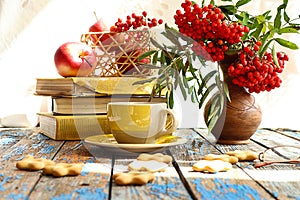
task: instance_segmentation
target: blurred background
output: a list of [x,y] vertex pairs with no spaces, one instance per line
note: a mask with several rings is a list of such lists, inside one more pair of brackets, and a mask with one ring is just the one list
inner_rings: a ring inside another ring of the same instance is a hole
[[[25,120],[28,126],[34,126],[37,121],[36,113],[45,108],[45,98],[33,95],[35,88],[35,78],[40,77],[59,77],[54,66],[53,56],[57,48],[62,44],[68,41],[79,41],[81,33],[86,33],[91,25],[97,21],[93,13],[97,13],[98,18],[102,17],[109,27],[119,18],[124,18],[133,12],[140,13],[144,10],[148,11],[148,16],[152,17],[161,18],[170,25],[174,25],[173,16],[184,0],[112,0],[108,1],[98,0],[0,0],[0,89],[1,93],[0,102],[0,118],[21,113],[24,118],[19,120]],[[263,110],[263,119],[261,127],[300,129],[300,123],[298,123],[299,107],[300,98],[298,94],[299,80],[299,50],[293,51],[286,49],[281,49],[288,53],[290,60],[281,76],[283,83],[281,87],[268,93],[262,93],[255,95]],[[181,117],[181,127],[205,127],[202,115],[195,104],[183,100],[181,94],[177,91],[175,109]],[[275,9],[283,2],[280,0],[253,0],[250,5],[243,7],[255,14],[262,13],[270,9]],[[288,12],[291,18],[296,17],[299,13],[298,5],[300,0],[289,0]],[[300,38],[294,34],[287,38],[300,45]],[[195,0],[199,4],[203,1]]]

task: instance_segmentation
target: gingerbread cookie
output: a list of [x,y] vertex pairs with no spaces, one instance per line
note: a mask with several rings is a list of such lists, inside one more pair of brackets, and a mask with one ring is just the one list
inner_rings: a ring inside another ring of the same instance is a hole
[[218,155],[214,154],[208,154],[206,155],[201,159],[206,160],[220,160],[231,163],[232,164],[234,164],[238,162],[240,160],[237,157],[225,154]]
[[134,172],[136,173],[122,173],[114,174],[112,178],[114,178],[113,179],[117,185],[142,185],[146,184],[151,181],[153,181],[155,177],[154,176],[152,173],[138,173]]
[[244,151],[240,150],[237,150],[233,151],[229,151],[225,153],[228,155],[237,157],[239,161],[252,161],[257,159],[258,158],[258,154],[252,151]]
[[161,153],[151,154],[144,153],[140,154],[137,158],[137,160],[147,161],[152,160],[154,160],[160,162],[168,163],[172,162],[172,157],[168,155],[165,155]]
[[31,155],[27,155],[21,160],[16,163],[16,167],[19,169],[24,170],[35,171],[40,170],[47,166],[55,165],[55,163],[54,161],[43,158],[35,158],[32,156]]
[[44,168],[43,169],[43,173],[48,175],[52,175],[56,177],[69,176],[75,176],[80,175],[83,167],[83,164],[65,163],[59,163],[55,165],[44,166],[46,167]]

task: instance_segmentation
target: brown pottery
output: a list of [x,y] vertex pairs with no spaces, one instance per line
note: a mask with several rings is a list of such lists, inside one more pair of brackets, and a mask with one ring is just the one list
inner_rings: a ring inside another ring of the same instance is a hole
[[[224,80],[227,84],[231,101],[226,100],[224,108],[221,115],[216,124],[212,130],[212,133],[216,139],[217,143],[224,144],[246,144],[250,142],[250,138],[256,131],[261,122],[262,116],[260,107],[255,100],[254,96],[248,93],[245,88],[236,85],[232,83],[231,78],[228,76],[227,71],[228,66],[236,59],[236,54],[223,60],[220,64],[223,74]],[[204,115],[205,121],[207,118],[207,111],[210,105],[210,101],[205,106]]]

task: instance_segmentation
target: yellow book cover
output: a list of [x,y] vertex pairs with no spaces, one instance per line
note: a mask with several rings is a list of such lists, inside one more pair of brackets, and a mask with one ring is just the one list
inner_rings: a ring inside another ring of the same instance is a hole
[[49,137],[55,140],[81,140],[86,138],[86,137],[94,135],[109,134],[110,130],[107,118],[107,115],[54,115],[51,113],[38,113],[40,125],[39,128],[40,132]]

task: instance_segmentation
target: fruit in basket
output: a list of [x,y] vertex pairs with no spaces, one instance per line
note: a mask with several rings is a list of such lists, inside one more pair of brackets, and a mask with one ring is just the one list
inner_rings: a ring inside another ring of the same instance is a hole
[[[100,19],[96,19],[98,20],[89,28],[89,32],[109,32],[109,29],[101,17]],[[99,42],[104,42],[110,40],[109,38],[110,38],[109,34],[105,34],[101,33],[103,34],[92,34],[91,36],[92,42],[93,40],[94,45],[99,45]]]
[[59,47],[55,53],[54,58],[55,65],[58,73],[62,76],[64,77],[81,76],[87,76],[91,74],[94,70],[96,66],[97,62],[97,59],[96,54],[93,49],[89,46],[83,43],[77,42],[66,42]]
[[107,26],[103,20],[102,18],[101,18],[97,20],[97,22],[92,25],[89,29],[90,32],[98,32],[109,31],[109,30]]
[[118,51],[120,50],[119,45],[124,43],[124,34],[122,33],[117,33],[110,30],[107,26],[102,18],[96,20],[98,21],[92,25],[89,29],[89,31],[91,34],[91,40],[93,45],[100,47],[103,51],[107,51],[109,53],[113,52]]
[[121,56],[116,59],[117,67],[118,65],[118,70],[121,74],[126,75],[132,75],[136,73],[148,74],[150,71],[150,69],[143,66],[143,64],[147,64],[150,63],[150,58],[144,58],[141,60],[137,59],[148,50],[144,49],[133,49],[135,50],[127,51],[126,52],[126,53],[121,54]]

